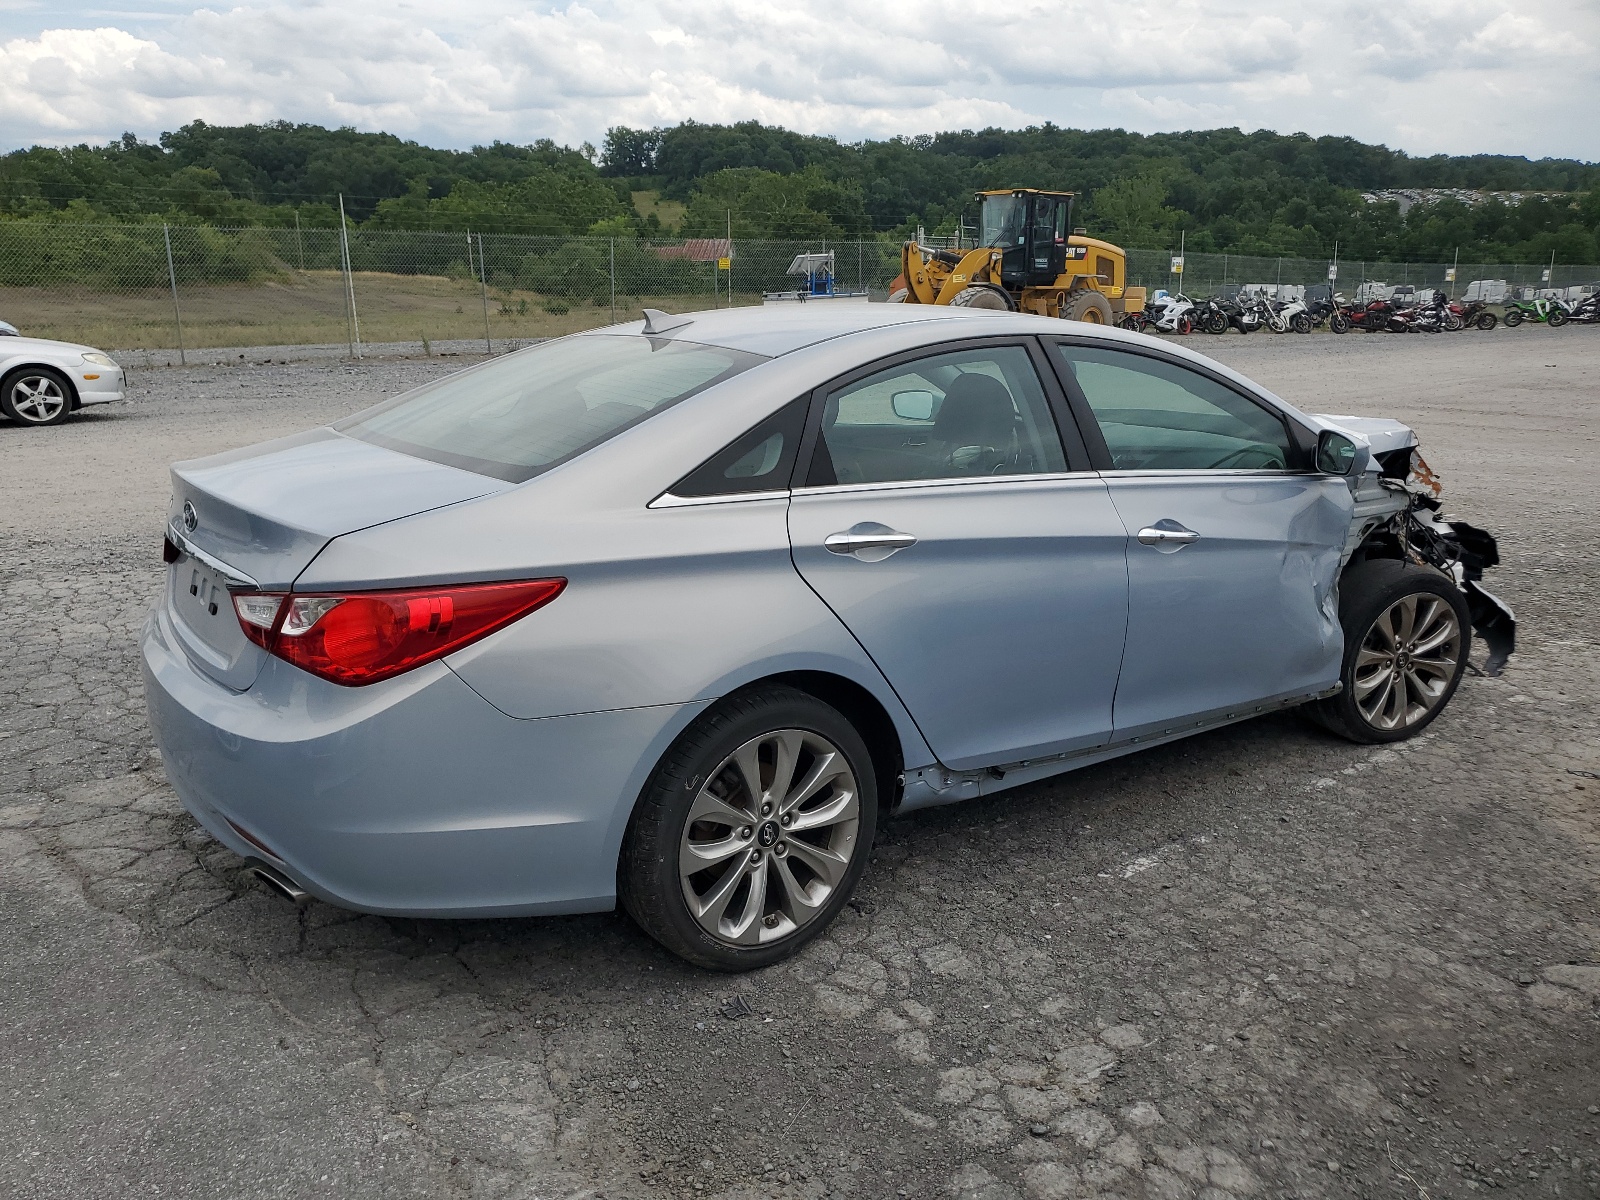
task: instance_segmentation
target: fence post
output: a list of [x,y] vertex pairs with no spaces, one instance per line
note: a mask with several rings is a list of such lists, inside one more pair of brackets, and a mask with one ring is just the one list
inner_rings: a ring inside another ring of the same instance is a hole
[[174,263],[171,246],[169,225],[163,223],[164,240],[174,311],[181,365],[186,365],[186,357]]
[[610,317],[612,326],[616,324],[616,282],[615,259],[615,237],[609,239],[610,302]]
[[478,260],[485,332],[486,353],[492,354],[487,287],[487,277],[486,262],[481,233],[477,235],[478,249]]
[[360,358],[360,345],[359,328],[353,284],[353,272],[348,239],[348,228],[341,192],[339,198],[341,260],[344,273],[347,304],[347,345],[352,358]]

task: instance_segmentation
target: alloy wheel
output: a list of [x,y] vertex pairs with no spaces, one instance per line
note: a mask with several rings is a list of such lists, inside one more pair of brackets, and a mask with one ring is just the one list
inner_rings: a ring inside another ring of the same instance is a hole
[[1447,696],[1465,647],[1456,610],[1444,598],[1425,592],[1403,596],[1383,611],[1368,630],[1357,656],[1354,674],[1354,697],[1362,718],[1375,729],[1394,732],[1425,720]]
[[857,848],[860,807],[857,779],[844,753],[821,734],[797,729],[779,729],[747,740],[709,773],[690,807],[679,846],[679,873],[685,902],[700,928],[722,943],[739,947],[763,945],[791,935],[815,920],[846,876]]
[[10,408],[18,418],[29,423],[45,424],[59,417],[69,403],[64,390],[57,380],[44,375],[24,375],[13,382],[10,395]]

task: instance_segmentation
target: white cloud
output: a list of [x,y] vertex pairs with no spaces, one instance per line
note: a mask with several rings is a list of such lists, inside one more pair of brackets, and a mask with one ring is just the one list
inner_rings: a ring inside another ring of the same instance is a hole
[[817,0],[590,0],[558,6],[467,0],[445,7],[387,0],[272,4],[99,18],[96,27],[47,29],[0,44],[0,135],[8,145],[105,140],[129,129],[146,136],[201,118],[217,124],[277,118],[380,129],[438,144],[599,140],[608,125],[755,119],[849,138],[1040,122],[1150,130],[1225,125],[1351,135],[1420,152],[1490,151],[1600,158],[1600,136],[1569,107],[1600,84],[1600,17],[1594,4],[1532,6],[1465,0],[1446,6],[1261,6],[1236,0]]

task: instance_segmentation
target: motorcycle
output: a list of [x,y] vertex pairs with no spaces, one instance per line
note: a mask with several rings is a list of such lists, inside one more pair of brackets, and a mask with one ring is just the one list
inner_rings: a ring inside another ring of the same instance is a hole
[[1388,300],[1375,299],[1364,304],[1347,305],[1340,308],[1339,313],[1345,321],[1329,320],[1335,333],[1347,332],[1351,329],[1360,329],[1366,332],[1388,331],[1393,332],[1404,332],[1407,327],[1396,306]]
[[1397,332],[1437,333],[1448,330],[1454,331],[1460,328],[1459,317],[1449,311],[1442,293],[1434,292],[1431,299],[1420,301],[1408,307],[1396,310],[1390,328]]
[[1180,293],[1172,294],[1158,290],[1146,305],[1144,310],[1147,321],[1146,331],[1186,334],[1193,332],[1197,307],[1188,297]]
[[1315,285],[1307,289],[1305,303],[1311,329],[1319,328],[1340,316],[1339,307],[1344,302],[1344,298],[1333,293],[1329,285]]
[[1554,327],[1565,324],[1567,319],[1566,310],[1557,302],[1549,298],[1542,297],[1531,301],[1513,300],[1507,302],[1503,319],[1506,327],[1516,327],[1526,321],[1546,323]]
[[1600,292],[1592,293],[1580,300],[1563,306],[1566,321],[1574,323],[1600,323]]
[[1475,300],[1466,303],[1452,302],[1449,306],[1452,314],[1459,319],[1461,328],[1475,327],[1484,331],[1493,330],[1498,323],[1498,315],[1489,311],[1487,301]]
[[1299,298],[1286,302],[1270,304],[1271,314],[1268,319],[1270,329],[1277,334],[1291,331],[1302,334],[1311,332],[1312,321],[1305,302]]
[[1243,334],[1247,334],[1260,328],[1259,314],[1252,310],[1248,312],[1238,304],[1234,298],[1211,297],[1203,302],[1197,312],[1196,326],[1206,332],[1217,335],[1225,334],[1231,327]]

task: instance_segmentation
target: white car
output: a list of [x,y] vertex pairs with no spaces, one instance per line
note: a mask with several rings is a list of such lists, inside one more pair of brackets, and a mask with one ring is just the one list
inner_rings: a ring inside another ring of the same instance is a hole
[[59,341],[18,336],[0,336],[0,413],[24,426],[58,425],[79,407],[124,399],[125,379],[123,369],[106,353],[87,346]]

